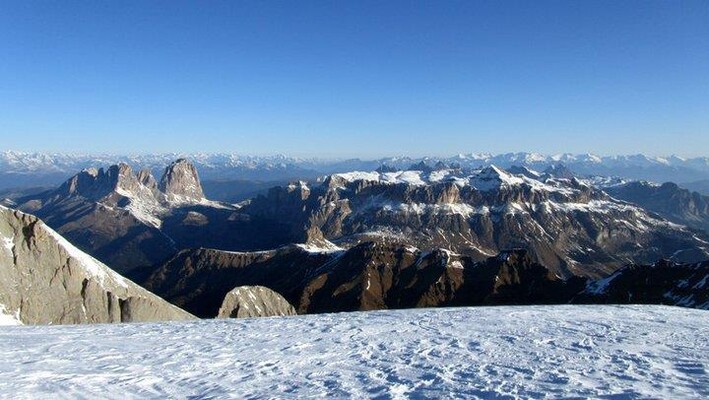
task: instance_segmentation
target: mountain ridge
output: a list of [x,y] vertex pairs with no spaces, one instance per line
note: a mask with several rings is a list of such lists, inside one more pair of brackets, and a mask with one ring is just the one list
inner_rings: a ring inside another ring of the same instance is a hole
[[664,157],[643,155],[603,156],[567,153],[552,155],[522,152],[497,154],[475,153],[444,157],[385,157],[373,159],[328,159],[289,157],[284,155],[266,156],[250,156],[227,153],[198,153],[186,154],[174,153],[131,155],[84,154],[76,155],[5,151],[0,153],[0,188],[27,186],[44,185],[64,181],[77,171],[92,167],[96,168],[125,162],[137,169],[147,168],[157,173],[166,165],[178,158],[188,158],[192,160],[204,179],[242,179],[265,180],[311,179],[324,175],[355,170],[374,170],[384,165],[398,169],[405,169],[415,164],[423,162],[433,167],[438,162],[470,168],[477,168],[492,164],[507,168],[514,165],[530,167],[542,171],[553,165],[564,164],[577,174],[586,175],[619,176],[639,180],[686,182],[698,181],[709,178],[709,157],[684,158],[673,156]]
[[399,170],[391,172],[352,172],[333,174],[311,182],[299,181],[269,189],[267,193],[236,205],[213,202],[204,198],[196,168],[188,160],[180,159],[169,164],[159,184],[146,169],[136,173],[125,163],[102,170],[87,169],[76,175],[55,191],[18,200],[17,207],[35,213],[82,248],[125,273],[138,268],[154,266],[185,248],[210,247],[233,251],[267,250],[293,243],[334,243],[349,248],[360,242],[383,239],[425,249],[444,248],[481,260],[509,248],[522,247],[532,250],[543,264],[562,276],[581,275],[604,275],[628,262],[651,262],[663,257],[682,257],[677,261],[691,261],[707,254],[707,240],[679,225],[670,222],[633,204],[615,199],[586,181],[571,177],[565,168],[558,168],[539,174],[527,168],[515,174],[494,165],[473,169],[437,164],[431,169],[420,163],[412,166],[423,170]]

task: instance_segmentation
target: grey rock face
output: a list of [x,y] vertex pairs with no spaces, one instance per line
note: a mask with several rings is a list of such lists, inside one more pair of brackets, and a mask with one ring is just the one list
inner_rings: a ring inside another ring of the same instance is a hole
[[13,315],[24,324],[66,324],[124,322],[193,319],[192,315],[172,305],[121,276],[112,270],[76,248],[34,216],[0,206],[0,302],[6,314]]
[[84,170],[71,178],[62,185],[55,197],[60,198],[63,196],[79,196],[96,201],[103,199],[116,191],[140,194],[147,191],[142,182],[147,179],[142,171],[140,177],[135,175],[129,165],[123,163],[114,165],[105,170],[92,168]]
[[192,163],[185,159],[178,159],[166,168],[159,185],[159,189],[164,193],[168,201],[178,203],[193,202],[197,202],[205,198],[196,169]]
[[668,182],[661,185],[656,185],[645,182],[632,182],[622,185],[608,188],[607,191],[614,197],[637,204],[650,211],[654,212],[671,221],[709,232],[709,196],[704,196],[699,193],[680,188],[676,184]]
[[288,301],[279,294],[268,288],[261,286],[240,286],[227,293],[218,313],[218,318],[238,318],[261,317],[282,316],[297,315],[296,310]]

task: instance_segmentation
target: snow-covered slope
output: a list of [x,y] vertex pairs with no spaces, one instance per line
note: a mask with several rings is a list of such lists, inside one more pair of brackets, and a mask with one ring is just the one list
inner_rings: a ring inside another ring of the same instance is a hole
[[263,397],[300,398],[304,397],[399,398],[570,398],[706,398],[709,394],[709,312],[661,306],[549,306],[545,307],[507,307],[394,311],[238,320],[218,320],[181,323],[103,325],[62,327],[0,327],[0,396],[19,398],[63,397],[68,398],[246,398]]

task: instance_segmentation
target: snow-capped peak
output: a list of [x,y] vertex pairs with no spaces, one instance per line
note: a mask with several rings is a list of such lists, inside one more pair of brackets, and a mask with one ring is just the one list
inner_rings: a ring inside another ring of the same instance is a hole
[[472,177],[470,181],[473,186],[479,190],[486,191],[498,188],[502,186],[512,186],[524,183],[524,179],[512,175],[502,169],[495,166],[495,165],[491,165],[482,169],[479,173]]

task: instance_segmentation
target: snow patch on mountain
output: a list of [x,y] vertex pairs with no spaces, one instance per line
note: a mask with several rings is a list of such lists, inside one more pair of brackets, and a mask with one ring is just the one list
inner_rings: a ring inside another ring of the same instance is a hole
[[352,182],[361,180],[366,181],[374,181],[376,182],[380,181],[380,173],[376,172],[352,171],[353,172],[340,173],[334,175],[341,178],[348,182]]
[[413,185],[423,185],[426,183],[421,176],[423,171],[400,171],[396,172],[382,173],[381,180],[388,183],[405,183]]
[[37,174],[72,174],[81,169],[116,164],[120,162],[157,171],[177,158],[184,157],[192,159],[204,179],[244,178],[262,179],[266,177],[284,179],[299,177],[303,178],[346,171],[375,169],[384,164],[397,169],[405,169],[414,164],[423,162],[429,165],[440,163],[474,169],[494,165],[506,168],[513,166],[525,166],[543,170],[560,162],[581,175],[614,175],[647,180],[688,182],[703,179],[709,174],[709,157],[684,158],[675,156],[663,156],[659,157],[644,155],[601,156],[592,154],[572,154],[568,153],[548,155],[521,152],[500,154],[480,153],[461,154],[451,157],[429,157],[415,158],[402,156],[381,158],[376,160],[300,158],[282,155],[266,156],[250,156],[224,153],[218,154],[197,153],[193,154],[180,154],[176,153],[132,155],[90,154],[55,154],[6,151],[0,153],[0,171],[17,176]]
[[15,245],[13,239],[8,237],[2,237],[3,247],[10,253],[12,253],[13,250]]
[[140,196],[119,187],[115,191],[120,195],[126,197],[130,200],[129,204],[125,207],[135,218],[144,223],[159,229],[162,224],[161,216],[167,213],[169,210],[158,202],[156,198],[152,194]]
[[[564,195],[570,195],[574,193],[568,186],[568,181],[555,179],[545,179],[528,177],[521,174],[513,174],[493,165],[479,170],[467,171],[456,169],[448,169],[436,170],[428,172],[416,170],[409,170],[393,172],[368,172],[356,171],[345,173],[334,174],[333,177],[338,177],[350,183],[358,181],[375,182],[381,184],[406,184],[416,186],[421,186],[442,183],[452,183],[460,187],[472,186],[477,190],[484,192],[494,191],[506,187],[527,186],[532,190],[558,193]],[[579,186],[584,182],[578,181]]]
[[17,325],[23,325],[20,319],[19,313],[20,311],[18,310],[14,313],[9,312],[4,304],[0,304],[0,326]]
[[514,186],[524,184],[524,179],[512,175],[493,165],[483,169],[477,174],[470,178],[470,183],[479,190],[483,191],[487,191],[499,189],[502,186]]
[[588,293],[596,295],[604,294],[613,281],[620,276],[620,272],[618,271],[605,278],[598,280],[594,281],[590,281],[587,285],[585,291]]
[[396,204],[392,203],[385,203],[371,206],[379,208],[386,212],[423,215],[427,213],[448,215],[455,214],[461,215],[467,218],[473,215],[480,214],[485,214],[489,213],[489,208],[485,206],[479,207],[474,207],[468,204],[462,203],[433,204],[421,203],[412,203],[414,204],[400,203]]
[[346,250],[340,247],[329,241],[322,239],[316,243],[296,244],[297,247],[307,252],[312,253],[316,253],[320,254],[325,253],[334,253],[343,252]]

